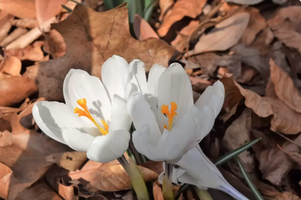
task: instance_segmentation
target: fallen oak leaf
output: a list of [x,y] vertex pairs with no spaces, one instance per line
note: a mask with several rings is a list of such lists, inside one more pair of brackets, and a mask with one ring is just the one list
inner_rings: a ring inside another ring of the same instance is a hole
[[85,6],[78,4],[75,8],[70,16],[65,20],[57,24],[51,26],[58,31],[64,38],[66,45],[66,54],[62,57],[45,62],[40,65],[38,78],[39,94],[49,100],[63,100],[62,89],[63,81],[68,71],[72,68],[79,68],[87,71],[96,76],[100,77],[101,67],[105,60],[115,54],[123,57],[129,62],[135,59],[139,59],[144,62],[147,70],[154,64],[159,64],[164,66],[168,66],[168,61],[174,53],[174,49],[164,42],[158,39],[152,38],[140,42],[131,37],[128,28],[128,11],[124,4],[111,10],[104,12],[97,12]]
[[20,75],[22,64],[21,62],[17,57],[13,56],[8,56],[10,57],[6,57],[2,62],[0,66],[0,72],[7,73],[5,74],[10,74],[12,76],[22,76]]
[[[12,171],[15,178],[10,184],[9,190],[8,199],[15,199],[23,190],[31,185],[44,175],[43,174],[48,170],[48,168],[53,164],[45,161],[45,156],[49,155],[50,153],[63,152],[70,150],[67,146],[61,144],[35,131],[26,129],[20,125],[18,115],[14,113],[10,115],[10,119],[12,130],[12,132],[4,131],[6,132],[0,132],[0,162],[11,168]],[[0,184],[0,188],[2,187]]]
[[270,76],[274,86],[274,90],[278,98],[283,102],[290,108],[295,111],[301,113],[301,97],[300,93],[296,87],[295,88],[294,83],[290,76],[284,71],[271,59],[270,62],[270,68],[271,74]]
[[149,38],[155,38],[159,39],[159,37],[156,32],[155,32],[147,21],[138,15],[136,14],[134,18],[134,21],[133,26],[136,37],[139,41],[141,41],[145,40]]
[[79,198],[79,196],[76,196],[74,193],[74,186],[70,185],[72,186],[63,185],[62,183],[58,183],[58,194],[62,197],[67,200],[78,200]]

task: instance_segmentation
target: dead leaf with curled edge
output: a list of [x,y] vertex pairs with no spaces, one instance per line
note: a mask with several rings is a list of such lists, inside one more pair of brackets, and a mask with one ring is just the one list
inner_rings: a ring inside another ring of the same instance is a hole
[[301,113],[301,96],[299,91],[294,85],[294,83],[290,76],[284,71],[271,59],[270,62],[271,80],[273,83],[275,92],[278,98],[283,102],[290,108],[295,111]]
[[[9,116],[12,129],[12,133],[8,131],[0,132],[0,162],[4,164],[12,170],[13,174],[12,173],[13,179],[11,179],[9,188],[8,197],[1,197],[7,199],[20,199],[28,194],[21,192],[42,177],[52,164],[53,163],[45,161],[46,156],[52,153],[56,153],[61,152],[70,151],[69,147],[61,144],[33,130],[28,130],[21,126],[19,122],[19,118],[17,114],[14,113]],[[0,188],[5,187],[5,185],[0,185]],[[30,188],[28,192],[32,191]]]
[[191,18],[195,18],[202,13],[204,5],[206,4],[206,0],[179,0],[177,1],[176,1],[171,9],[170,13],[164,17],[161,27],[158,29],[158,33],[161,37],[165,36],[168,32],[170,28],[175,22],[179,21],[186,16]]
[[[92,165],[92,167],[84,166],[82,170],[71,172],[67,175],[72,179],[76,179],[80,182],[85,185],[88,190],[92,192],[101,191],[117,191],[129,189],[132,187],[131,182],[129,177],[124,169],[117,160],[115,160],[108,163],[101,163],[98,165]],[[154,180],[158,178],[158,174],[150,169],[137,165],[145,181],[150,181]]]
[[207,52],[212,51],[221,51],[226,50],[233,46],[239,41],[243,34],[249,22],[250,15],[246,12],[242,12],[234,15],[222,21],[215,26],[209,33],[202,35],[192,51],[189,52],[189,54],[195,54]]
[[155,38],[159,39],[159,36],[157,34],[150,25],[147,21],[138,15],[136,14],[134,18],[134,22],[133,26],[136,37],[139,41],[141,41],[145,40],[149,38]]
[[174,53],[174,49],[164,42],[158,39],[151,38],[141,42],[132,38],[129,31],[128,18],[128,11],[124,4],[111,10],[104,12],[97,12],[85,6],[78,4],[75,8],[70,16],[65,20],[57,24],[51,26],[63,36],[67,50],[64,56],[48,61],[40,64],[38,81],[39,83],[39,94],[49,100],[63,100],[62,89],[63,81],[66,75],[71,68],[77,68],[85,70],[96,76],[100,77],[101,67],[104,61],[115,54],[123,57],[129,62],[135,59],[139,59],[144,62],[148,71],[152,65],[156,63],[167,67],[170,59]]

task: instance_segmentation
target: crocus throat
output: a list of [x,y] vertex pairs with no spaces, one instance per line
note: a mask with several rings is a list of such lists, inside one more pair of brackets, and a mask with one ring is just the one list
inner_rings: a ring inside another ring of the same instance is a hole
[[174,116],[177,116],[176,109],[177,111],[177,104],[175,102],[171,102],[171,108],[169,112],[169,106],[167,105],[162,105],[161,110],[162,114],[166,115],[168,118],[168,129],[166,124],[165,123],[164,128],[170,131],[171,131],[172,126],[173,122]]
[[87,107],[87,102],[85,98],[77,100],[77,102],[82,109],[81,109],[77,107],[74,108],[74,113],[78,114],[79,117],[83,116],[88,118],[88,119],[92,121],[99,130],[102,135],[104,135],[108,134],[108,131],[109,127],[107,123],[103,120],[101,120],[102,124],[103,124],[104,128],[100,126],[99,125],[93,117]]

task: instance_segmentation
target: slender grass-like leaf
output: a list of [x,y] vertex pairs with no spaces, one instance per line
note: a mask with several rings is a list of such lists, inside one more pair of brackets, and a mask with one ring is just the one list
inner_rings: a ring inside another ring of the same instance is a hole
[[175,196],[175,198],[176,200],[180,197],[181,193],[182,193],[188,189],[190,185],[188,184],[184,184],[181,186],[180,187]]
[[219,158],[214,164],[217,166],[219,166],[225,163],[231,159],[235,157],[241,153],[248,149],[253,145],[261,140],[261,138],[258,138],[232,151]]
[[61,5],[63,9],[64,8],[67,12],[71,13],[73,10],[64,5]]
[[77,4],[83,4],[75,0],[69,0]]
[[134,20],[135,14],[137,14],[141,16],[142,16],[143,12],[141,2],[141,0],[127,0],[128,4],[127,4],[129,16],[129,23],[132,24],[133,24]]
[[143,10],[143,18],[147,21],[149,21],[151,17],[153,11],[154,5],[155,7],[156,0],[151,0],[153,1],[149,1],[145,2],[145,6]]
[[113,9],[115,7],[114,2],[113,0],[104,0],[104,4],[106,9],[109,10]]
[[247,184],[253,193],[257,200],[264,200],[264,199],[261,195],[260,193],[251,180],[249,176],[245,170],[243,166],[239,160],[240,159],[236,158],[236,161],[242,173]]

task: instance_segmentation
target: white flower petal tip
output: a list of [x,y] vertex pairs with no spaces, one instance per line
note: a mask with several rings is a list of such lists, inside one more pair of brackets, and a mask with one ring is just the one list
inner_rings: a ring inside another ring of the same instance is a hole
[[114,160],[122,156],[124,152],[128,149],[129,144],[130,136],[129,132],[124,130],[118,130],[116,131],[110,132],[106,135],[102,136],[99,136],[94,139],[87,152],[87,157],[91,160],[103,163],[106,163]]
[[234,188],[231,186],[230,185],[223,187],[224,186],[220,186],[219,188],[216,188],[228,194],[234,198],[238,200],[249,200],[249,199],[239,192]]

